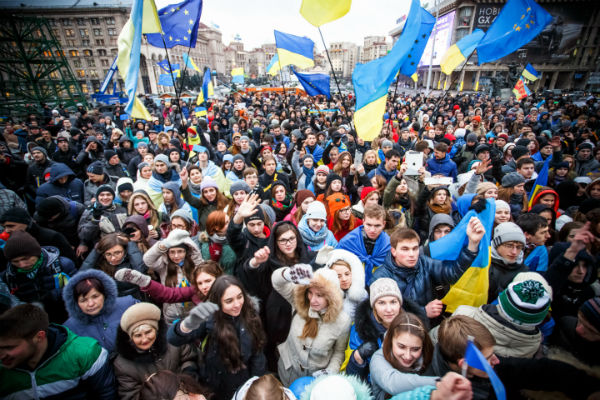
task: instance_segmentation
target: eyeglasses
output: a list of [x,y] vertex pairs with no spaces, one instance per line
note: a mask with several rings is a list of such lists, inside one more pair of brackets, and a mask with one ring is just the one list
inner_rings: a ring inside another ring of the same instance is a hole
[[277,242],[278,244],[285,245],[292,244],[296,242],[296,238],[295,236],[290,238],[284,239],[278,239]]
[[504,243],[501,245],[505,247],[508,249],[514,250],[521,251],[524,249],[524,246],[520,244]]
[[120,258],[123,256],[124,252],[125,251],[120,250],[118,251],[117,251],[110,253],[109,252],[105,253],[105,257],[108,258]]

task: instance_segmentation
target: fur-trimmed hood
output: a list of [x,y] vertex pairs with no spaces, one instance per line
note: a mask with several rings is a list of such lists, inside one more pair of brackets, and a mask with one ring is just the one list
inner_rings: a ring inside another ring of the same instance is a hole
[[[82,324],[90,324],[97,318],[112,313],[115,307],[118,294],[117,286],[114,280],[104,272],[94,269],[88,269],[77,273],[70,279],[62,291],[62,295],[69,317],[77,320]],[[90,278],[94,278],[100,281],[104,288],[104,304],[102,309],[99,314],[92,316],[85,314],[78,305],[78,302],[74,295],[74,290],[78,283]]]
[[357,303],[363,300],[367,295],[365,288],[365,277],[364,268],[359,258],[349,251],[341,249],[334,249],[329,254],[328,260],[325,266],[326,268],[330,269],[335,262],[339,261],[343,261],[350,265],[352,276],[352,282],[350,287],[346,293],[348,298],[352,301]]
[[313,288],[319,290],[324,296],[328,303],[328,307],[321,316],[324,323],[331,323],[335,321],[343,309],[343,299],[342,292],[339,286],[339,281],[335,272],[329,269],[321,269],[316,271],[309,285],[297,285],[294,291],[294,305],[299,316],[306,320],[310,318],[317,318],[316,314],[310,307],[310,303],[308,299],[308,289]]

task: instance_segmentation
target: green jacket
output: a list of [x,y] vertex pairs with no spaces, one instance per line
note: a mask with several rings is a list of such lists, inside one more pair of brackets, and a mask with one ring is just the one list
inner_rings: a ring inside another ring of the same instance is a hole
[[[224,243],[222,247],[222,253],[220,259],[217,261],[225,273],[231,275],[235,275],[236,269],[237,256],[236,254],[228,243]],[[205,260],[211,260],[209,249],[210,244],[210,240],[206,231],[204,231],[199,233],[195,239],[197,240],[201,251],[202,257]]]

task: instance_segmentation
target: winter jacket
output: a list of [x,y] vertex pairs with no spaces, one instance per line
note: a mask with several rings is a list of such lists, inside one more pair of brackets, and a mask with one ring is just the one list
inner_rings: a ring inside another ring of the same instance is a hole
[[[147,268],[142,259],[142,254],[134,242],[129,242],[127,248],[127,253],[119,265],[114,267],[115,268],[115,272],[121,269],[126,268],[132,269],[145,274],[147,272]],[[126,282],[116,281],[118,296],[126,296],[130,295],[137,299],[142,299],[139,289],[139,286]],[[81,266],[80,271],[98,269],[98,263],[101,256],[94,247],[88,255]]]
[[78,229],[78,234],[82,243],[90,247],[104,235],[120,231],[127,217],[127,212],[124,208],[113,203],[112,205],[107,208],[103,208],[102,213],[99,219],[96,219],[93,214],[96,207],[100,207],[98,202],[95,202],[92,207],[85,210],[81,217]]
[[[102,142],[97,139],[93,136],[88,136],[83,144],[82,149],[77,156],[75,160],[77,164],[81,165],[83,171],[85,171],[89,165],[95,161],[103,161],[104,157],[104,146]],[[93,151],[86,152],[86,148],[90,142],[95,142],[97,145],[97,150]]]
[[600,162],[592,157],[586,160],[581,160],[577,153],[575,161],[575,170],[578,176],[585,176],[589,175],[594,172],[600,171]]
[[215,260],[211,255],[210,247],[212,242],[209,236],[206,232],[201,232],[194,238],[200,250],[204,260],[212,260],[217,261],[225,273],[231,275],[235,275],[236,270],[237,258],[236,254],[228,242],[222,244],[219,254],[215,254]]
[[[558,347],[572,355],[570,358],[576,358],[578,364],[583,363],[593,367],[597,371],[600,365],[600,341],[592,342],[580,336],[576,329],[579,324],[577,316],[564,316],[557,319],[556,327],[550,339],[552,347]],[[575,366],[581,367],[579,364]]]
[[230,220],[227,231],[227,240],[233,250],[237,256],[238,264],[235,275],[239,277],[244,285],[252,294],[253,288],[247,284],[245,274],[242,268],[246,261],[252,258],[255,252],[269,243],[270,230],[266,225],[264,231],[266,238],[260,238],[253,235],[245,228],[243,224],[237,224]]
[[420,387],[429,385],[436,386],[437,376],[422,376],[416,373],[404,372],[398,370],[386,360],[383,354],[383,349],[376,351],[371,360],[370,365],[371,379],[375,400],[384,400],[387,394],[394,395],[413,390]]
[[[160,278],[161,283],[165,285],[167,274],[167,269],[169,262],[168,254],[168,249],[162,250],[160,244],[162,242],[158,242],[153,246],[144,254],[143,259],[149,270],[154,271]],[[189,305],[177,303],[171,304],[163,304],[163,318],[169,323],[179,318],[184,317],[187,313]],[[200,251],[192,239],[188,238],[183,240],[183,244],[185,244],[190,255],[194,265],[198,265],[204,261]],[[191,286],[184,273],[182,268],[178,268],[177,275],[177,286],[182,287]]]
[[[327,299],[328,305],[324,313],[318,313],[312,310],[306,296],[311,285],[296,285],[283,279],[283,269],[278,269],[272,275],[272,283],[275,290],[292,305],[296,312],[293,318],[287,339],[278,346],[280,357],[278,364],[278,373],[283,384],[287,387],[298,378],[311,375],[315,372],[325,368],[330,373],[337,373],[342,365],[352,319],[343,311],[343,303],[339,287],[322,276],[315,274],[310,283],[318,286],[323,296]],[[300,338],[308,318],[318,318],[318,331],[315,338]]]
[[492,246],[492,255],[491,264],[489,270],[489,277],[488,300],[490,302],[496,299],[500,293],[507,288],[517,274],[524,272],[528,272],[529,270],[526,265],[518,262],[510,264],[507,264],[498,254],[494,246]]
[[[83,204],[84,200],[84,187],[83,183],[80,179],[76,178],[74,173],[67,165],[60,163],[55,163],[50,168],[50,177],[48,182],[44,183],[37,189],[35,201],[37,207],[46,198],[53,196],[61,196],[67,199]],[[61,185],[57,180],[63,177],[68,177],[68,181]]]
[[99,345],[97,341],[91,338],[78,336],[63,326],[51,324],[47,330],[48,346],[46,351],[36,367],[33,371],[19,368],[8,369],[0,366],[0,397],[6,399],[86,400],[90,399],[105,400],[112,400],[116,398],[115,378],[111,364],[108,358],[108,352]]
[[61,163],[67,165],[77,176],[81,175],[81,169],[80,165],[75,162],[78,154],[77,151],[70,146],[67,152],[64,152],[58,149],[51,155],[52,160],[57,163]]
[[188,343],[202,343],[203,362],[200,366],[199,373],[201,380],[209,385],[214,391],[216,395],[216,400],[229,400],[240,386],[252,376],[263,376],[266,372],[266,361],[262,350],[256,350],[252,335],[248,330],[240,317],[228,317],[229,321],[233,326],[237,334],[241,359],[246,367],[237,372],[230,372],[224,364],[220,354],[221,350],[217,341],[214,337],[216,324],[212,315],[196,329],[188,333],[181,332],[179,321],[169,328],[168,337],[169,343],[175,346],[182,346]]
[[362,225],[345,235],[339,243],[336,249],[341,249],[349,251],[358,257],[364,265],[365,273],[365,281],[370,285],[373,274],[385,261],[385,256],[389,253],[391,248],[389,235],[383,231],[376,240],[372,254],[368,254],[365,248],[363,234],[364,230]]
[[298,224],[298,229],[306,245],[313,251],[317,251],[326,246],[336,247],[338,243],[333,234],[328,228],[326,222],[322,227],[319,232],[314,232],[308,225],[306,215],[304,215]]
[[145,287],[140,287],[140,290],[145,293],[158,303],[173,303],[191,301],[194,305],[203,301],[200,297],[195,285],[184,287],[167,287],[158,282],[151,280],[149,285]]
[[453,179],[453,181],[456,181],[457,173],[457,167],[455,163],[450,158],[447,154],[443,160],[439,160],[435,157],[431,158],[427,161],[427,170],[432,174],[430,175],[440,174]]
[[388,183],[397,173],[397,169],[395,168],[391,171],[387,171],[385,168],[385,162],[381,162],[377,168],[368,173],[368,178],[371,179],[376,175],[382,175],[386,180]]
[[[127,166],[131,160],[138,154],[134,147],[134,143],[132,139],[125,135],[124,135],[119,139],[120,147],[116,150],[122,163]],[[130,148],[124,148],[123,145],[124,141],[129,141],[131,145]]]
[[29,166],[27,172],[27,180],[26,186],[27,192],[34,196],[37,190],[45,181],[44,177],[46,170],[52,166],[54,162],[48,158],[46,153],[46,158],[42,163],[38,163],[34,160]]
[[63,234],[70,244],[75,247],[79,244],[79,239],[77,232],[79,221],[85,209],[83,204],[75,201],[66,199],[61,196],[50,196],[61,202],[60,212],[58,217],[51,221],[49,221],[43,218],[36,212],[33,217],[41,227],[47,228]]
[[154,344],[148,351],[140,351],[134,346],[128,334],[118,327],[116,345],[118,355],[114,361],[115,376],[118,383],[119,400],[138,400],[143,385],[152,374],[163,370],[167,370],[177,373],[185,373],[197,379],[198,357],[195,347],[190,345],[174,346],[167,342],[167,326],[161,319]]
[[433,259],[422,254],[420,255],[416,265],[410,268],[397,265],[391,253],[388,254],[384,263],[380,268],[376,270],[370,283],[380,278],[386,277],[394,279],[397,283],[404,298],[411,299],[423,307],[434,299],[434,290],[436,286],[455,283],[470,266],[476,257],[478,252],[473,252],[464,246],[457,260],[442,261]]
[[114,189],[116,194],[116,184],[118,177],[109,176],[109,175],[105,173],[104,178],[102,182],[98,184],[92,182],[88,179],[85,180],[84,185],[84,205],[89,206],[93,203],[90,201],[96,197],[96,193],[99,187],[103,185],[108,185]]
[[68,258],[72,261],[76,261],[77,259],[75,252],[64,235],[56,230],[45,228],[32,221],[26,230],[30,235],[34,237],[41,246],[50,246],[58,249],[60,256]]
[[[64,288],[62,295],[69,317],[69,319],[63,324],[79,336],[91,337],[97,340],[101,346],[111,352],[115,351],[115,344],[117,331],[122,314],[131,306],[139,302],[131,296],[118,297],[117,285],[113,279],[106,274],[98,270],[90,269],[85,271],[82,271],[75,275]],[[98,314],[92,316],[84,313],[78,303],[78,299],[74,295],[75,288],[78,283],[89,278],[94,278],[100,281],[104,288],[104,302],[103,307]]]
[[181,191],[183,198],[188,205],[188,207],[193,207],[197,209],[198,215],[198,224],[200,230],[206,230],[206,220],[209,214],[213,211],[218,210],[216,202],[212,203],[206,203],[199,198],[193,195],[190,190],[189,186]]
[[129,176],[129,172],[126,165],[124,163],[120,162],[118,164],[114,165],[110,164],[107,159],[105,163],[104,168],[107,174],[110,176],[118,178],[127,177]]
[[25,273],[19,272],[15,266],[9,262],[1,277],[8,287],[11,293],[24,302],[41,304],[49,315],[51,321],[64,321],[66,318],[63,301],[61,295],[63,288],[71,277],[77,272],[74,264],[70,259],[61,256],[57,248],[49,246],[42,246],[42,252],[43,262],[38,268],[35,276],[31,278]]

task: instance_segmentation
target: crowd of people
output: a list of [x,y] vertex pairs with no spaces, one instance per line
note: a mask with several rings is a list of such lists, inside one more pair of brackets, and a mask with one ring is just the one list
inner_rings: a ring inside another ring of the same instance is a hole
[[[210,102],[206,116],[198,117],[184,101],[149,103],[152,121],[129,120],[119,104],[108,114],[79,105],[75,113],[50,108],[4,124],[0,142],[0,398],[14,399],[287,399],[494,399],[499,388],[486,372],[468,364],[465,352],[472,341],[501,380],[508,398],[546,398],[551,391],[573,399],[596,398],[600,392],[600,285],[597,278],[600,243],[600,104],[594,96],[577,103],[566,97],[529,97],[520,102],[483,95],[432,96],[404,94],[389,98],[380,135],[369,142],[358,136],[353,123],[352,96],[317,97],[239,92]],[[457,258],[436,259],[435,242],[462,229],[466,241],[455,243]],[[463,282],[482,248],[489,248],[490,258],[481,282]],[[486,210],[494,216],[493,227],[478,217]]]

